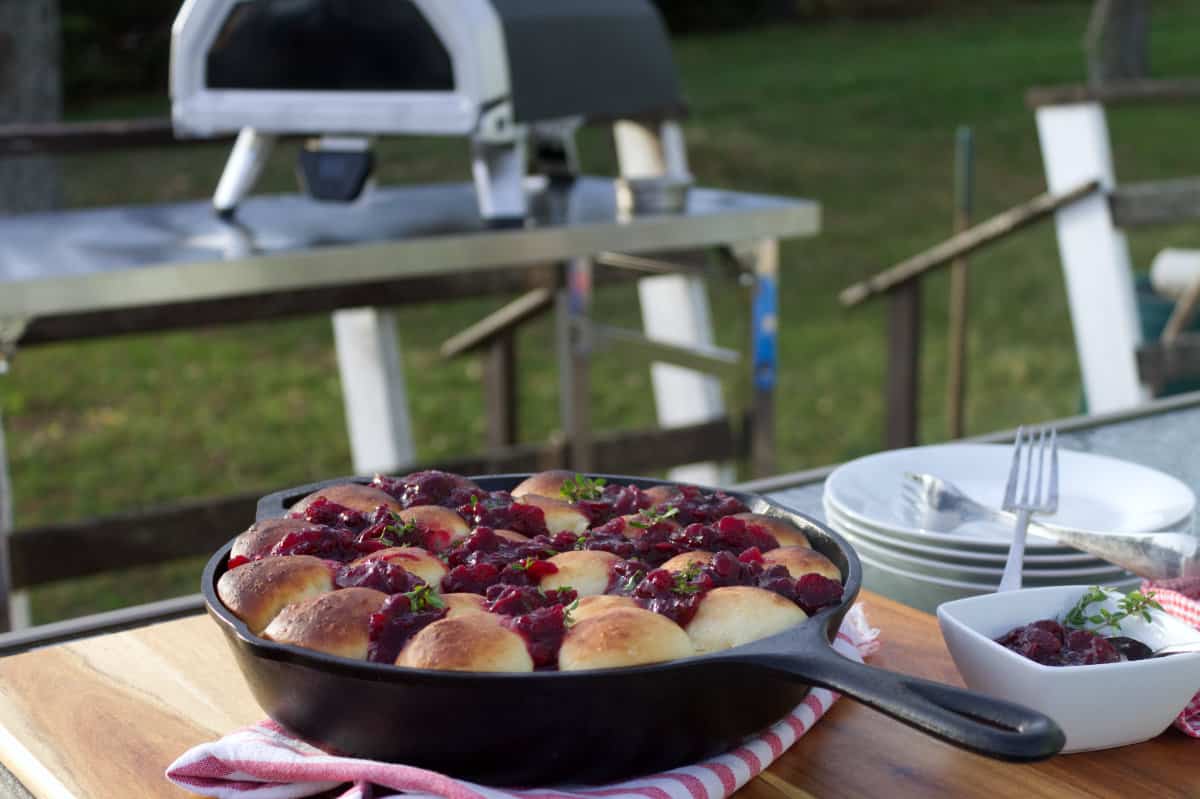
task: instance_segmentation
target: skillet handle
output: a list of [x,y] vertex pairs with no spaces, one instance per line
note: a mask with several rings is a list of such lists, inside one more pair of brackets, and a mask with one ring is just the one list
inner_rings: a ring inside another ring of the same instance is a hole
[[1061,750],[1065,742],[1064,732],[1051,718],[1027,707],[944,684],[869,666],[844,658],[827,646],[798,652],[749,655],[744,661],[782,673],[799,680],[840,692],[900,721],[950,743],[980,754],[1011,761],[1034,761],[1049,758]]

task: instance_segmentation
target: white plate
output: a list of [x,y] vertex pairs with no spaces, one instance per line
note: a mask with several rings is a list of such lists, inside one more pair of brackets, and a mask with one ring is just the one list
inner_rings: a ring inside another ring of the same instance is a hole
[[[957,443],[887,451],[852,461],[836,469],[825,482],[825,494],[831,504],[848,517],[872,527],[908,534],[915,530],[900,494],[905,472],[926,472],[950,481],[974,499],[994,507],[1000,507],[1011,461],[1012,446]],[[1196,495],[1180,480],[1145,466],[1091,453],[1059,450],[1059,508],[1055,514],[1037,519],[1046,525],[1101,532],[1153,532],[1188,522],[1196,506]],[[1012,533],[1003,526],[979,523],[972,525],[972,533],[1007,542]],[[1030,535],[1027,549],[1062,548],[1047,539]]]
[[[840,531],[846,532],[880,546],[888,547],[900,553],[917,556],[945,563],[958,563],[967,565],[993,566],[998,565],[1002,568],[1007,558],[1007,548],[999,548],[989,551],[981,551],[937,545],[941,536],[935,538],[935,534],[919,534],[919,540],[903,538],[857,523],[826,503],[823,509],[828,523]],[[1027,567],[1042,568],[1068,568],[1093,566],[1105,563],[1102,558],[1073,550],[1064,554],[1053,552],[1026,553],[1025,560]]]

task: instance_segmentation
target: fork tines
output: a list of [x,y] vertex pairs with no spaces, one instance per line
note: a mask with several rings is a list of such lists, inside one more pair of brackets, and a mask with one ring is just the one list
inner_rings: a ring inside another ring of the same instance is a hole
[[[1002,508],[1008,511],[1024,510],[1041,513],[1052,513],[1057,509],[1058,495],[1058,461],[1056,431],[1053,427],[1047,426],[1027,432],[1023,426],[1019,428],[1014,443],[1013,456]],[[1037,472],[1036,480],[1033,475],[1035,464]],[[1016,496],[1021,483],[1020,497]]]

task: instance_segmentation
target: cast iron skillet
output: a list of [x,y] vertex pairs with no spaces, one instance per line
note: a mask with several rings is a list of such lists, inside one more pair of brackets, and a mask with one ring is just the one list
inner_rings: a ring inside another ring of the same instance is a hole
[[[486,674],[407,669],[350,660],[268,641],[252,634],[218,599],[215,584],[225,569],[232,540],[211,558],[204,572],[202,588],[209,613],[219,623],[259,704],[270,717],[308,739],[348,754],[418,766],[493,785],[541,785],[559,783],[602,783],[683,765],[725,751],[788,714],[815,684],[839,691],[918,729],[966,749],[1005,760],[1030,761],[1051,757],[1064,746],[1064,734],[1051,719],[1030,709],[952,687],[851,662],[836,653],[830,644],[861,585],[861,566],[851,546],[826,526],[755,495],[729,491],[756,512],[787,518],[804,530],[814,548],[836,563],[844,578],[843,600],[784,633],[729,650],[661,664],[610,670],[521,674]],[[274,493],[259,500],[257,519],[281,516],[298,499],[322,487],[357,479],[344,477]],[[528,475],[472,477],[485,490],[509,490]],[[602,475],[611,482],[649,487],[666,481]]]

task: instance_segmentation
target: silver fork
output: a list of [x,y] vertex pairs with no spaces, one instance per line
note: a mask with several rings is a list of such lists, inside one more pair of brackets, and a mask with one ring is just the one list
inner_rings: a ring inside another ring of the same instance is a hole
[[[1021,585],[1026,533],[1032,513],[1055,513],[1058,502],[1058,462],[1056,432],[1055,428],[1043,427],[1034,439],[1034,432],[1027,437],[1021,426],[1014,442],[1013,456],[1002,509],[1016,512],[1016,524],[1004,571],[998,587],[999,592],[1019,589]],[[1018,494],[1022,473],[1025,478]],[[1035,458],[1037,477],[1033,477]]]

